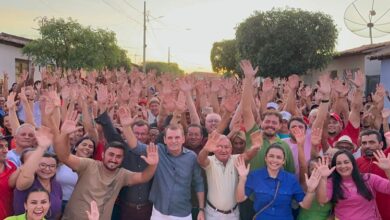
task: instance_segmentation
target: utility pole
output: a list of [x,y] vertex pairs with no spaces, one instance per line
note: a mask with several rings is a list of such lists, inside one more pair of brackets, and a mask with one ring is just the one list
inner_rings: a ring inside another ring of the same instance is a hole
[[168,47],[168,64],[170,64],[170,47]]
[[144,1],[144,18],[143,35],[143,71],[146,75],[146,20],[147,22],[146,18],[147,14],[146,16],[146,1]]

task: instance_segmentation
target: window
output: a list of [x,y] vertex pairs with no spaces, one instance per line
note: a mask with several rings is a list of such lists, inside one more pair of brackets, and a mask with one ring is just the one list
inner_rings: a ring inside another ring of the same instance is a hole
[[15,75],[18,76],[23,72],[23,71],[28,72],[29,68],[29,60],[17,59],[15,59]]

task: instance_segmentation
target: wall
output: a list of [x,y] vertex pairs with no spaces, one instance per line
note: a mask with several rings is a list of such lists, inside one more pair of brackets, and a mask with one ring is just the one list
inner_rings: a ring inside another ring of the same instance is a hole
[[[381,71],[380,82],[384,85],[386,90],[389,91],[390,91],[390,59],[384,59],[386,60],[382,60],[381,65]],[[385,99],[385,108],[390,108],[390,103],[388,99],[386,97]]]
[[[28,60],[28,57],[22,54],[22,49],[17,47],[3,44],[0,44],[0,78],[2,78],[3,72],[7,72],[9,76],[9,88],[15,81],[15,60],[16,58],[21,59]],[[36,80],[40,78],[39,69],[36,65],[35,70],[35,80]]]

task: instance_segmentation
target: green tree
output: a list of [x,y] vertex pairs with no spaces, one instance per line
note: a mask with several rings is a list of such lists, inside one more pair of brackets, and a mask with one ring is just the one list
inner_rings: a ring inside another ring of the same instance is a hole
[[330,16],[319,12],[313,12],[303,11],[299,9],[275,9],[265,12],[256,12],[239,25],[236,30],[236,35],[237,47],[240,59],[250,59],[254,65],[260,67],[261,76],[282,77],[287,76],[294,73],[299,74],[303,74],[312,69],[320,69],[326,66],[332,57],[338,32]]
[[225,41],[215,42],[211,50],[210,58],[212,66],[213,71],[217,72],[218,73],[222,73],[225,75],[233,75],[237,72],[238,62],[238,57],[236,45],[236,40],[223,40]]
[[131,64],[130,59],[126,56],[126,51],[121,49],[117,44],[115,33],[101,29],[94,30],[90,27],[85,27],[70,18],[66,20],[53,18],[49,19],[44,18],[39,21],[39,30],[41,37],[27,44],[23,49],[23,53],[33,57],[34,61],[41,65],[53,65],[57,67],[62,67],[63,69],[70,68],[101,69],[105,67],[111,68],[124,67],[130,70]]
[[156,70],[158,75],[162,74],[163,73],[173,73],[179,75],[185,74],[184,73],[184,71],[180,69],[177,63],[173,63],[157,62],[152,61],[150,62],[146,62],[146,72],[148,72],[152,70]]

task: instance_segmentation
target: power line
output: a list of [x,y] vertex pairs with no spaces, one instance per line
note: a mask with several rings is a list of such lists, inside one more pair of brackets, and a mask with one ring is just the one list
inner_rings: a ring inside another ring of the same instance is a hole
[[102,2],[109,6],[109,7],[125,16],[129,19],[142,26],[142,23],[131,17],[127,15],[125,11],[123,9],[119,9],[115,7],[108,2],[104,0],[102,0]]
[[135,7],[130,4],[127,0],[122,0],[124,3],[133,9],[137,12],[141,14],[143,14],[143,12],[139,10]]

